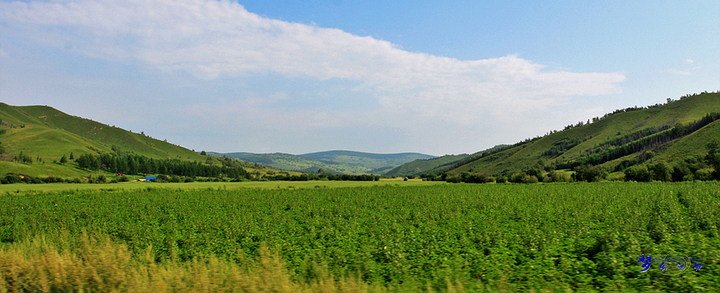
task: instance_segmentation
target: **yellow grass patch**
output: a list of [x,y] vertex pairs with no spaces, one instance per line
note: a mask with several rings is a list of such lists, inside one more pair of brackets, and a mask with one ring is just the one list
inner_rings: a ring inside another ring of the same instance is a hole
[[[80,292],[84,291],[97,292],[373,292],[406,291],[410,288],[392,288],[364,283],[354,278],[336,278],[325,272],[318,272],[321,276],[316,282],[306,283],[293,280],[281,258],[263,245],[260,249],[260,255],[258,259],[241,264],[212,256],[206,258],[189,261],[155,261],[151,247],[138,256],[131,253],[126,245],[111,241],[109,237],[99,239],[83,234],[78,241],[69,241],[66,235],[52,243],[44,237],[36,237],[31,240],[0,247],[0,292]],[[448,282],[450,293],[463,291],[461,285]]]

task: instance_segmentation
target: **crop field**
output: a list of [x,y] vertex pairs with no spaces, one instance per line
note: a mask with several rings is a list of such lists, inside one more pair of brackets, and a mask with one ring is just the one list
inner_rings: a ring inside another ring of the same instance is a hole
[[[203,189],[157,188],[74,189],[37,191],[7,190],[0,194],[0,291],[98,290],[103,291],[323,291],[327,292],[404,291],[672,291],[681,292],[718,291],[720,284],[720,182],[648,183],[605,182],[597,183],[511,184],[426,184],[422,182],[395,182],[344,188],[307,187],[301,188],[237,188],[217,186]],[[644,256],[653,256],[647,271],[643,272]],[[669,258],[688,258],[678,262]]]
[[308,189],[358,187],[381,186],[427,186],[432,185],[445,184],[445,182],[435,181],[422,181],[418,179],[412,179],[407,181],[397,180],[381,180],[379,181],[323,181],[319,180],[307,181],[261,181],[239,182],[203,182],[181,183],[132,182],[99,184],[75,183],[45,184],[0,184],[0,194],[7,193],[18,193],[28,192],[32,193],[45,192],[74,191],[86,190],[87,191],[105,191],[161,189],[201,190],[216,189],[228,190],[247,189]]

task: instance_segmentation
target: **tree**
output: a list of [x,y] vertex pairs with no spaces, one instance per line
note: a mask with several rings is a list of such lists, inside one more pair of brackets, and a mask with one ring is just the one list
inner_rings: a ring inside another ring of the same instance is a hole
[[203,152],[202,150],[200,154],[204,156],[208,155],[207,154],[203,149]]
[[73,153],[71,152],[69,159],[72,160],[74,160],[75,159]]
[[584,181],[591,182],[598,181],[607,177],[607,173],[605,169],[600,166],[594,166],[596,167],[588,165],[584,166],[579,166],[575,168],[575,172],[571,175],[574,181]]
[[671,171],[668,165],[663,162],[658,163],[650,166],[649,169],[651,172],[651,176],[653,180],[660,181],[670,181],[671,179]]
[[651,178],[651,175],[649,171],[644,167],[636,166],[638,167],[632,167],[625,169],[624,173],[625,175],[625,181],[626,181],[649,182]]
[[705,158],[707,164],[713,167],[714,171],[712,174],[715,179],[720,180],[720,144],[716,139],[707,144],[708,153]]
[[63,155],[60,160],[60,164],[64,164],[68,162],[68,160],[66,156],[64,155]]

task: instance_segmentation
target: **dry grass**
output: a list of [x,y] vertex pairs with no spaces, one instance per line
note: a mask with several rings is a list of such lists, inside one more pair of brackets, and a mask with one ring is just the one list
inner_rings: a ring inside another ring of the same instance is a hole
[[[48,241],[46,237],[36,237],[31,240],[16,243],[0,248],[0,292],[197,292],[370,292],[411,291],[415,288],[390,288],[378,285],[370,285],[353,278],[335,278],[327,273],[319,272],[322,276],[316,282],[308,283],[296,282],[288,272],[281,258],[264,247],[260,248],[260,256],[257,260],[243,261],[245,265],[211,256],[207,258],[184,262],[176,261],[156,262],[151,247],[134,257],[126,245],[113,242],[107,237],[96,238],[84,234],[78,239],[69,240],[67,236],[53,237],[54,241]],[[448,292],[463,292],[463,285],[448,283]]]

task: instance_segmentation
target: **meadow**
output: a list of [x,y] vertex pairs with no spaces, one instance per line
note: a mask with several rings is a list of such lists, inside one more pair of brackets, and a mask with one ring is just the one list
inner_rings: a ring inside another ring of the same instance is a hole
[[[191,188],[135,184],[143,188],[106,188],[33,191],[17,190],[17,183],[0,195],[0,291],[98,290],[103,291],[314,291],[337,292],[398,291],[681,291],[685,292],[714,291],[720,288],[720,182],[641,183],[629,182],[527,184],[444,184],[400,181],[396,182],[356,182],[345,188],[331,188],[312,182],[265,183],[265,187],[224,184]],[[654,257],[647,272],[642,272],[641,255]],[[663,258],[694,258],[700,261],[683,261],[684,268]]]

